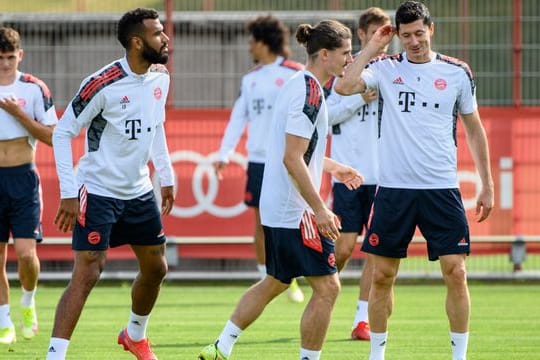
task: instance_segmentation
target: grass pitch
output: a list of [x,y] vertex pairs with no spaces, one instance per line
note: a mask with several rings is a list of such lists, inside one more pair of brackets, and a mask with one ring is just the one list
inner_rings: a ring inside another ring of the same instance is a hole
[[[148,334],[154,349],[160,360],[177,359],[196,359],[199,349],[215,340],[239,298],[250,284],[246,283],[213,284],[207,283],[166,283],[151,317]],[[472,299],[471,331],[468,358],[478,360],[539,359],[540,309],[538,302],[540,291],[538,284],[498,284],[472,283],[470,287]],[[395,287],[395,308],[390,321],[386,360],[446,360],[451,358],[447,321],[444,309],[445,288],[441,285],[402,284]],[[88,300],[71,342],[67,358],[77,360],[134,359],[116,343],[117,334],[127,321],[130,303],[130,284],[103,284],[95,288]],[[290,303],[283,294],[271,303],[261,317],[243,333],[233,352],[232,360],[277,360],[298,359],[299,339],[299,322],[304,305]],[[349,340],[350,329],[354,314],[358,288],[352,283],[343,284],[343,289],[335,308],[322,355],[323,359],[355,360],[368,358],[369,343]],[[35,339],[26,342],[19,334],[19,341],[11,347],[0,346],[0,359],[45,359],[56,303],[64,288],[41,283],[36,297],[41,331]],[[21,293],[12,285],[12,318],[18,325],[21,320],[18,302]],[[308,292],[307,283],[301,282],[303,289]]]

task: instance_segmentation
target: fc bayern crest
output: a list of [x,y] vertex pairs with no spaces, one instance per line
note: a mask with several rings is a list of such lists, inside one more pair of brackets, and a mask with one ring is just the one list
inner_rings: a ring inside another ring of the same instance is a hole
[[442,90],[446,89],[447,85],[447,83],[445,79],[440,78],[436,80],[435,79],[434,85],[438,90]]
[[156,100],[160,100],[162,96],[162,91],[160,87],[157,87],[155,88],[153,93]]

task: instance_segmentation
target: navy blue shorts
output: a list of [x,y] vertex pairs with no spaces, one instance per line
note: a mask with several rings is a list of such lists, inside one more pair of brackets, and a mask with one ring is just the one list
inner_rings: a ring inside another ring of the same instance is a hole
[[160,245],[166,241],[159,211],[153,191],[147,193],[137,198],[129,200],[123,200],[90,194],[82,186],[79,195],[81,210],[73,231],[72,246],[73,250],[87,250],[102,251],[110,247],[115,247],[127,244],[132,245]]
[[426,240],[429,260],[437,260],[439,256],[453,254],[469,254],[470,248],[469,229],[459,189],[433,189],[425,190],[385,188],[379,187],[374,200],[372,216],[369,224],[369,228],[361,249],[365,252],[392,258],[403,258],[407,256],[407,249],[417,226]]
[[293,278],[301,276],[318,276],[329,275],[337,272],[335,257],[334,242],[331,240],[322,236],[316,231],[316,238],[308,239],[304,239],[301,229],[277,228],[263,226],[265,238],[266,267],[267,273],[285,284],[290,284]]
[[247,180],[244,201],[245,204],[250,207],[254,207],[258,208],[259,206],[260,197],[262,185],[264,170],[264,163],[259,163],[249,162],[247,170]]
[[367,224],[376,189],[376,185],[363,185],[356,189],[350,190],[342,183],[334,183],[332,188],[333,196],[333,211],[340,219],[342,227],[341,232],[346,233],[361,233],[364,227],[367,228]]
[[28,238],[40,241],[42,237],[41,234],[40,217],[41,213],[40,196],[40,180],[33,164],[26,164],[14,167],[8,167],[0,168],[0,242],[8,242],[10,234],[15,238]]

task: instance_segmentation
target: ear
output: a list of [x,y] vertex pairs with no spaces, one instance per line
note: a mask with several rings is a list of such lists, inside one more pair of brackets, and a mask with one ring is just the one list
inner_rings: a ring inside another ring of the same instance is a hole
[[143,43],[141,39],[142,38],[136,37],[138,36],[134,36],[130,38],[130,48],[139,50],[140,49],[143,47]]
[[434,34],[434,23],[433,21],[430,25],[429,29],[430,31],[430,36],[432,37]]
[[324,48],[322,48],[319,53],[320,57],[324,60],[328,58],[328,49]]
[[23,61],[22,60],[24,56],[24,52],[23,49],[19,49],[19,56],[18,54],[19,58],[19,61]]
[[360,41],[361,45],[364,46],[365,46],[365,42],[366,34],[362,29],[358,28],[357,31],[357,36]]

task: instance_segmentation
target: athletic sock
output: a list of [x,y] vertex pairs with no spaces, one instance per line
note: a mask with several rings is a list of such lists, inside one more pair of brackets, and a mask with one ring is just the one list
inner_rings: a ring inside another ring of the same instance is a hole
[[46,360],[64,360],[66,356],[67,351],[70,341],[66,339],[53,337],[50,340],[50,342],[47,355]]
[[3,304],[5,305],[0,305],[0,328],[13,327],[14,327],[14,325],[10,317],[10,305],[8,304]]
[[217,341],[218,348],[224,356],[229,357],[232,351],[234,345],[243,331],[231,321],[229,320],[226,324],[224,328]]
[[355,318],[353,324],[353,330],[357,326],[359,322],[364,321],[364,322],[368,322],[368,302],[364,300],[358,300],[356,310]]
[[467,349],[468,343],[468,338],[469,334],[468,332],[464,333],[460,333],[450,332],[452,350],[453,354],[453,360],[466,360]]
[[257,264],[257,269],[260,275],[261,279],[263,279],[265,278],[267,274],[266,269],[266,265],[264,264]]
[[132,340],[137,342],[143,340],[146,336],[146,331],[149,318],[149,315],[142,316],[136,314],[131,311],[130,316],[127,327],[127,331],[128,335]]
[[370,332],[370,338],[371,350],[369,360],[384,360],[388,332],[378,333]]
[[37,288],[37,287],[32,290],[27,290],[22,287],[21,286],[22,294],[20,304],[23,307],[30,307],[34,305],[35,303],[35,295]]
[[300,360],[319,360],[321,355],[321,351],[319,349],[318,351],[314,350],[309,350],[302,348],[300,348]]

